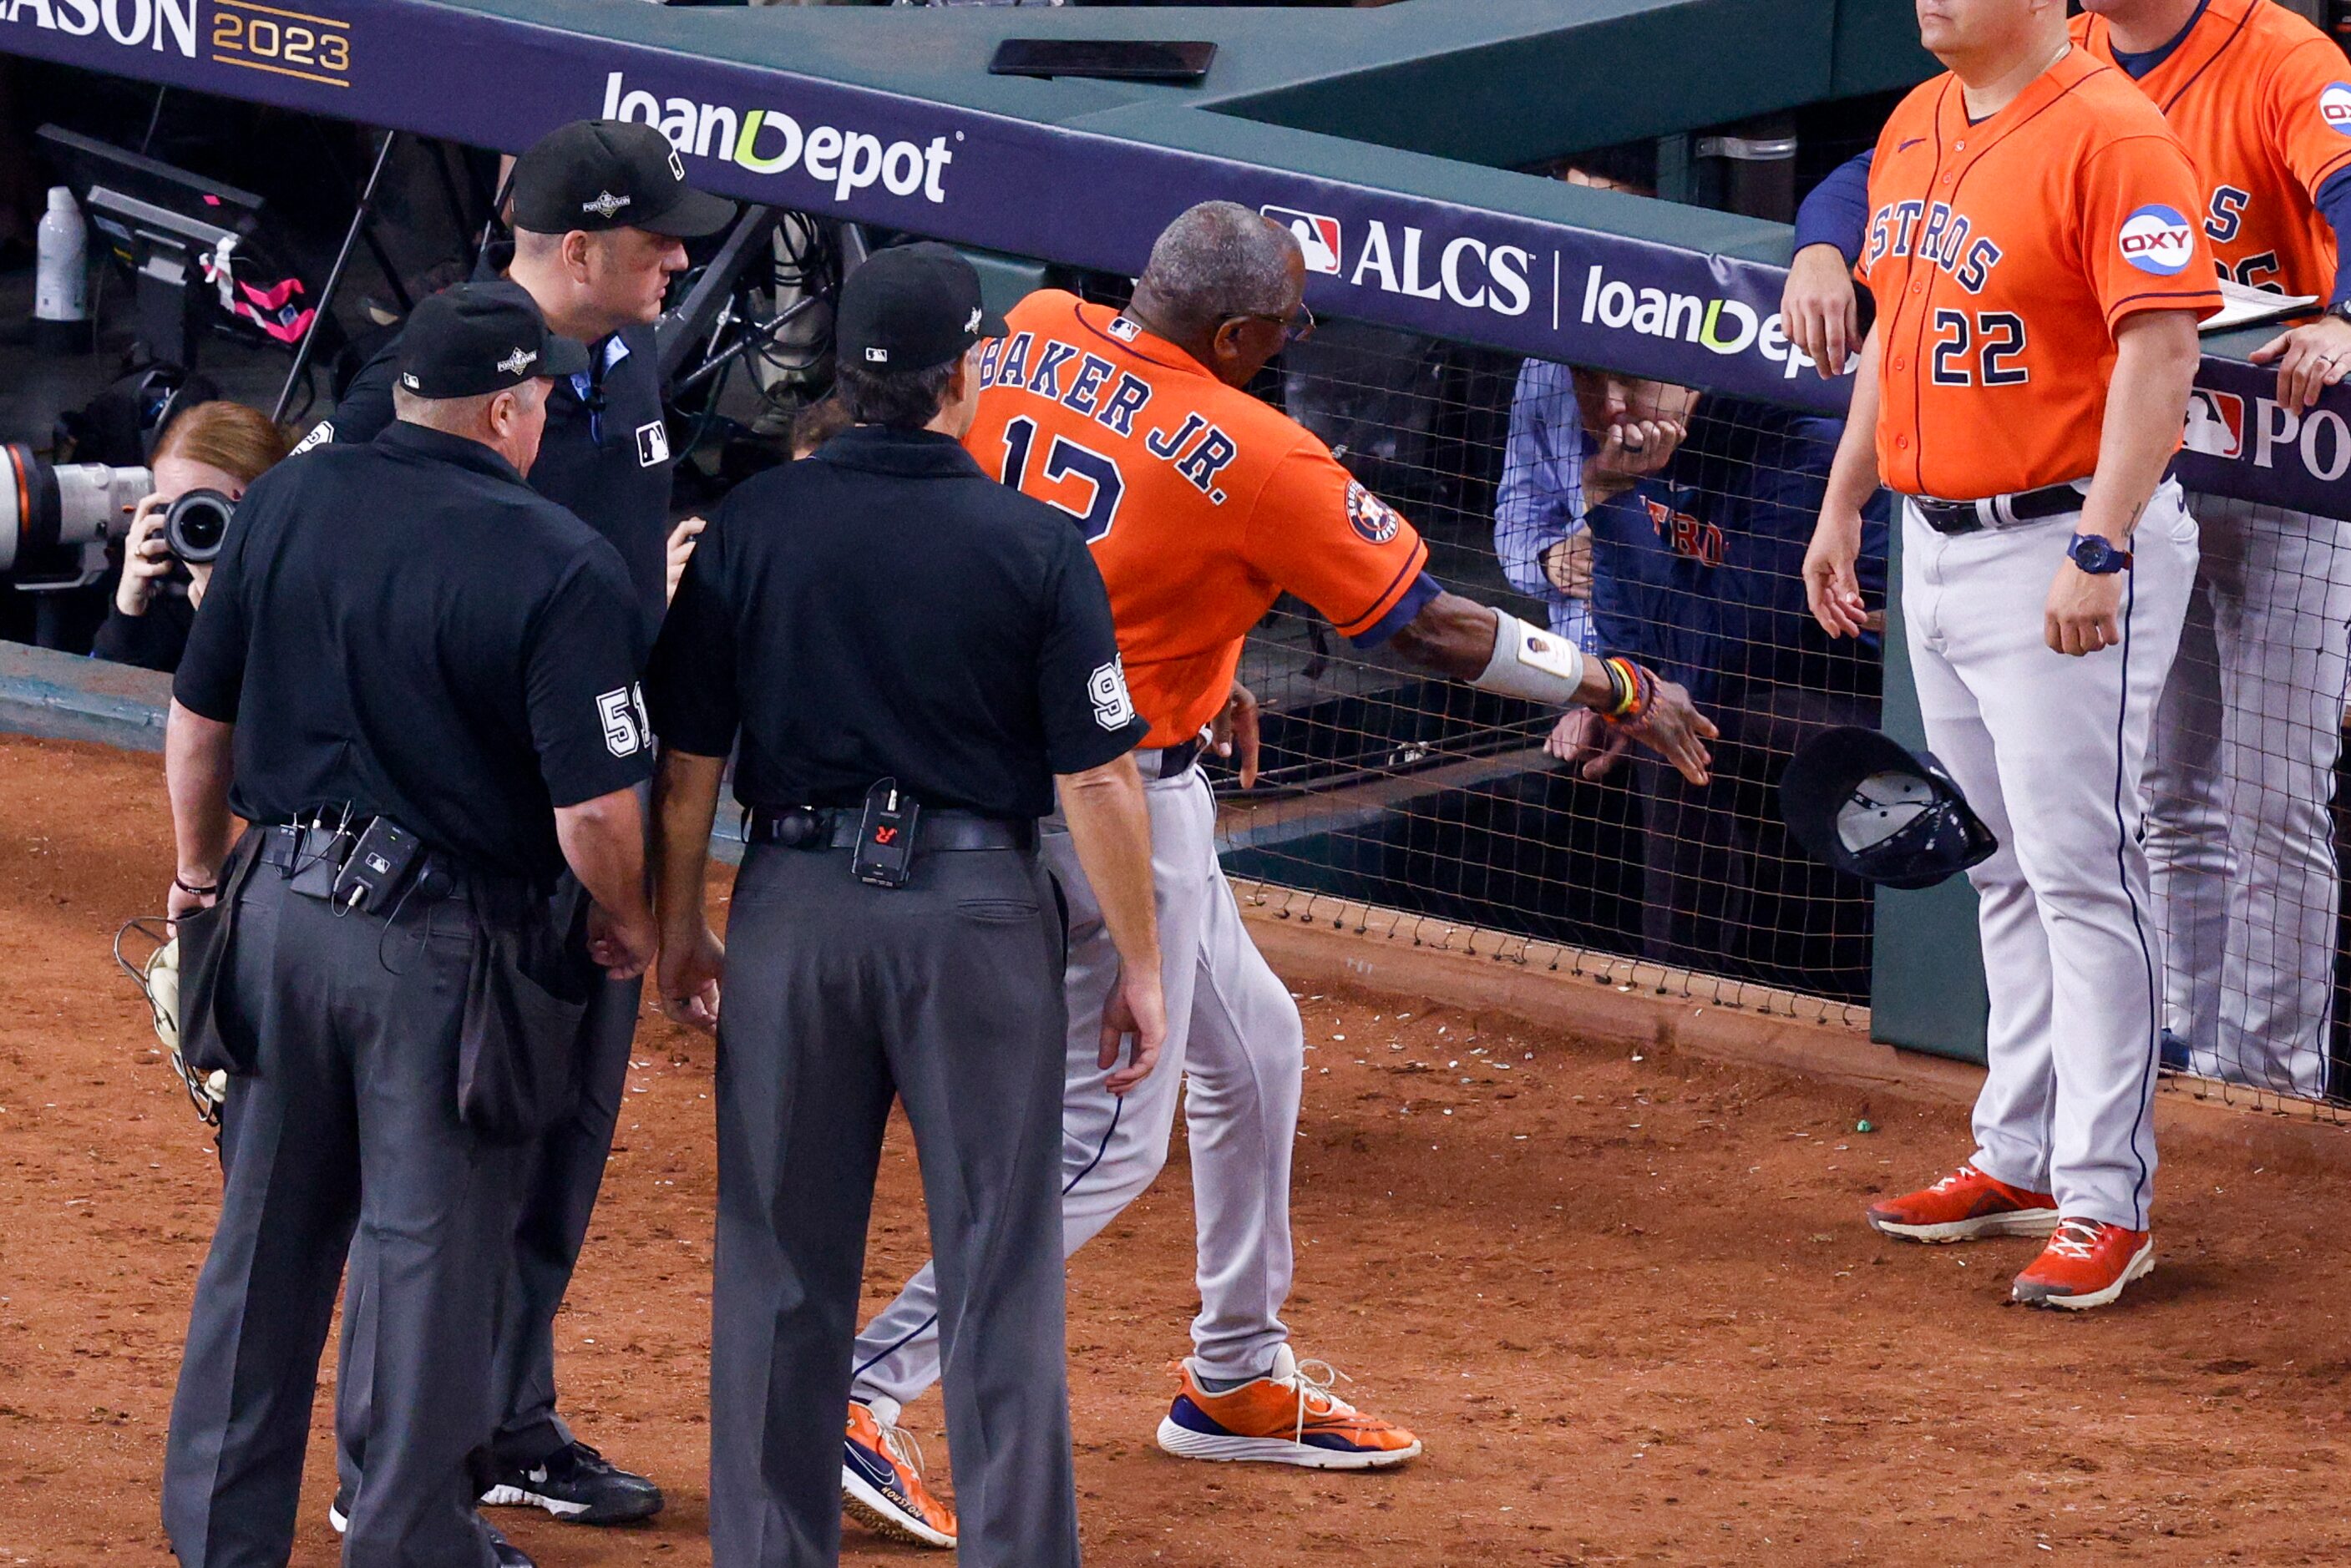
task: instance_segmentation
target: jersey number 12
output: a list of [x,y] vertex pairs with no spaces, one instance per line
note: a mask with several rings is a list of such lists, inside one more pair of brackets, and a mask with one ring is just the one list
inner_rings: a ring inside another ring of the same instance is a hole
[[[1123,474],[1114,460],[1056,434],[1045,456],[1041,478],[1050,483],[1075,474],[1092,483],[1092,501],[1083,512],[1047,497],[1040,498],[1078,519],[1083,538],[1090,545],[1110,533],[1123,491]],[[1022,490],[1038,430],[1034,421],[1021,416],[1009,421],[1005,431],[1006,453],[1000,477],[1003,484]]]

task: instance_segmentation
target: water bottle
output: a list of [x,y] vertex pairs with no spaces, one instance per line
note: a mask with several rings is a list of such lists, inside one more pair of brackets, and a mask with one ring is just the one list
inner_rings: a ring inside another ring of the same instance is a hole
[[88,322],[87,229],[69,189],[60,186],[49,190],[47,211],[37,230],[37,284],[33,338],[36,348],[48,353],[72,353],[89,348]]

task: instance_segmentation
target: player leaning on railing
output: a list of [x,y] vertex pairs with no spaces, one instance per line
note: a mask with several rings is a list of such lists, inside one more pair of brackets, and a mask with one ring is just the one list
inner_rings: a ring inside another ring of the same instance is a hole
[[[1152,726],[1138,757],[1147,785],[1169,1030],[1157,1071],[1120,1099],[1108,1093],[1097,1050],[1114,955],[1066,836],[1049,833],[1044,847],[1071,900],[1070,1051],[1064,1105],[1064,1244],[1082,1246],[1152,1183],[1166,1157],[1181,1084],[1190,1138],[1202,1307],[1159,1443],[1178,1456],[1361,1469],[1407,1460],[1421,1450],[1413,1434],[1335,1397],[1327,1368],[1296,1358],[1280,1314],[1292,1272],[1288,1193],[1304,1047],[1297,1004],[1250,941],[1216,857],[1214,801],[1196,762],[1210,724],[1235,722],[1243,784],[1256,775],[1255,703],[1233,679],[1244,637],[1286,589],[1315,607],[1360,646],[1388,645],[1411,663],[1509,696],[1606,711],[1697,784],[1707,780],[1713,728],[1678,687],[1626,659],[1605,659],[1439,587],[1426,574],[1427,549],[1412,525],[1352,478],[1319,438],[1242,389],[1280,349],[1309,328],[1301,248],[1291,233],[1232,202],[1194,207],[1162,234],[1124,313],[1052,290],[1034,294],[1009,313],[1008,335],[984,353],[980,414],[966,443],[987,470],[1077,516],[1106,582],[1134,706]],[[897,1408],[936,1380],[935,1294],[926,1268],[860,1337],[844,1484],[860,1516],[931,1545],[952,1544],[955,1524],[894,1435]]]

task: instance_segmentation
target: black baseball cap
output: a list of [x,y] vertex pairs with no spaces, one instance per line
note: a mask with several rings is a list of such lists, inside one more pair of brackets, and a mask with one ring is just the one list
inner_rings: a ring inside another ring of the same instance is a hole
[[1897,889],[1928,888],[1983,861],[1997,850],[2000,842],[1970,806],[1953,777],[1930,753],[1915,753],[1879,731],[1840,726],[1819,733],[1799,747],[1782,772],[1778,786],[1782,818],[1798,842],[1817,859],[1834,869]]
[[411,312],[400,337],[399,384],[422,398],[439,399],[467,397],[502,390],[538,377],[566,377],[588,370],[590,356],[581,343],[552,333],[532,296],[519,286],[503,280],[459,284],[425,298]]
[[979,276],[969,262],[953,248],[932,241],[879,250],[850,273],[841,288],[836,313],[836,353],[841,360],[862,369],[881,371],[922,370],[949,362],[984,338],[1004,335],[1006,324],[983,303]]
[[516,228],[549,234],[633,227],[668,237],[693,238],[714,234],[733,220],[735,203],[688,186],[682,159],[662,131],[642,122],[583,119],[566,124],[541,139],[518,157],[511,176],[512,222]]

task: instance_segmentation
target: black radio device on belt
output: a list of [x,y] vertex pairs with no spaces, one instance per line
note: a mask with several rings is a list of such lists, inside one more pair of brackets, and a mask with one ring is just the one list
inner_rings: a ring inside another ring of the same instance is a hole
[[880,781],[867,792],[852,863],[852,874],[861,881],[882,888],[893,888],[904,887],[910,877],[920,811],[918,804],[900,792],[893,778]]
[[415,836],[380,815],[370,824],[351,850],[333,885],[332,902],[338,910],[374,914],[386,911],[416,857],[421,845]]

